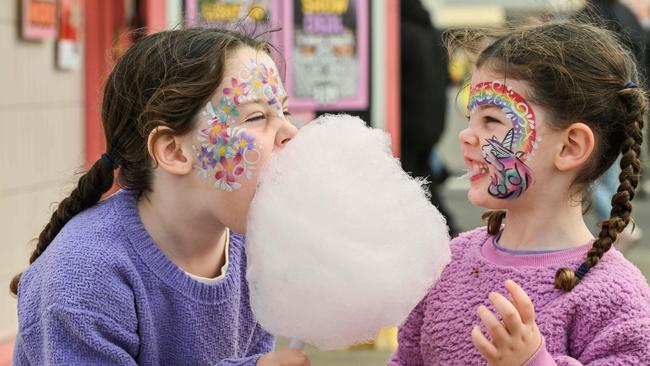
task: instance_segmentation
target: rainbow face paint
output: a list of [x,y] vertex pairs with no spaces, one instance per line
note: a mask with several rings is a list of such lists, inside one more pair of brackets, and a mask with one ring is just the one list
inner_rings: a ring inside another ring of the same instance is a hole
[[487,163],[494,167],[494,172],[491,176],[491,182],[488,192],[492,196],[503,199],[518,198],[529,186],[532,181],[532,170],[524,163],[531,159],[538,142],[536,131],[536,122],[533,110],[523,97],[501,82],[491,81],[476,84],[470,91],[470,99],[468,107],[471,114],[481,105],[493,105],[497,107],[512,121],[512,127],[501,142],[494,136],[486,140],[487,144],[482,147],[483,157]]
[[252,179],[255,166],[261,158],[260,148],[257,146],[255,136],[242,127],[235,126],[235,118],[239,116],[238,105],[248,102],[264,101],[275,108],[277,116],[284,117],[283,107],[280,100],[287,95],[278,74],[274,68],[250,59],[238,74],[239,78],[233,77],[223,89],[223,97],[219,98],[218,108],[214,108],[212,102],[208,102],[203,114],[207,117],[207,127],[200,129],[198,140],[202,144],[195,148],[198,162],[197,167],[201,175],[207,178],[214,177],[214,186],[219,189],[230,191],[241,188],[240,178]]

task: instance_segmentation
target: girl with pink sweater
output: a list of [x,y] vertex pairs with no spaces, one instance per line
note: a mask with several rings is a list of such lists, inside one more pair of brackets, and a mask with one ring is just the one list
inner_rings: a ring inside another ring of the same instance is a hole
[[[452,259],[440,279],[400,328],[398,348],[388,365],[506,365],[510,366],[583,365],[650,365],[650,290],[644,276],[613,245],[618,235],[631,221],[632,202],[639,180],[643,119],[648,104],[632,54],[609,31],[587,24],[556,22],[502,31],[456,33],[448,37],[452,47],[479,50],[470,82],[469,125],[458,135],[470,182],[468,198],[474,205],[491,210],[483,215],[489,225],[460,235],[451,242]],[[611,216],[600,224],[600,231],[593,236],[583,218],[583,204],[589,197],[590,184],[622,155],[619,191],[613,196]]]

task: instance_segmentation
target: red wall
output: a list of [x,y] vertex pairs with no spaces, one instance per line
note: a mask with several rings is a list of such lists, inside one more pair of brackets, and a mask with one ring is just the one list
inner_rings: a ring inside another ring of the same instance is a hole
[[[120,55],[129,45],[128,34],[129,26],[127,22],[124,1],[85,0],[85,41],[84,45],[85,61],[85,121],[86,167],[92,165],[105,151],[105,145],[101,121],[101,99],[104,82],[113,65],[113,54]],[[149,32],[164,30],[166,22],[165,2],[157,0],[144,0],[141,4],[142,8],[138,9],[142,16],[142,21]]]

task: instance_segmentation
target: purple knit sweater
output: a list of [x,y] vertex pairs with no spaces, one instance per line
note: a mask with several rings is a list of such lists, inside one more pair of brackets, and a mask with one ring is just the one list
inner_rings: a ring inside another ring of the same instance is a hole
[[14,354],[14,365],[185,365],[254,366],[259,356],[272,350],[274,339],[256,323],[249,305],[247,284],[245,280],[246,260],[243,237],[233,233],[230,238],[229,257],[230,264],[224,279],[216,284],[206,284],[192,279],[168,259],[158,248],[143,226],[136,209],[136,200],[131,193],[123,191],[76,216],[66,225],[47,249],[24,274],[20,283],[18,302],[19,329]]
[[487,296],[492,290],[505,294],[503,284],[506,279],[513,279],[528,293],[536,308],[536,321],[545,340],[544,344],[525,366],[569,365],[650,365],[650,290],[644,276],[614,248],[609,251],[572,292],[564,293],[554,288],[554,276],[557,269],[562,267],[577,268],[584,260],[584,255],[591,245],[545,254],[515,255],[498,250],[484,227],[463,234],[451,242],[452,260],[445,269],[439,281],[409,316],[399,331],[399,346],[389,362],[389,366],[448,365],[485,365],[486,362],[472,344],[470,334],[473,324],[481,324],[475,310],[481,303],[493,311]]

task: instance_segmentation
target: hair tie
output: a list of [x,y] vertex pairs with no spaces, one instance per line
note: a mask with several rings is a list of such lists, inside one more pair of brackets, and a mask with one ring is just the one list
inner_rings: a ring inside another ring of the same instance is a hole
[[116,169],[114,161],[107,153],[103,153],[101,156],[100,160],[102,160],[108,164],[108,166],[112,169]]
[[631,81],[624,84],[624,88],[623,89],[639,88],[637,87],[639,86],[635,83]]
[[582,280],[582,279],[587,273],[590,269],[591,265],[587,262],[583,262],[575,273],[575,275],[578,279]]

